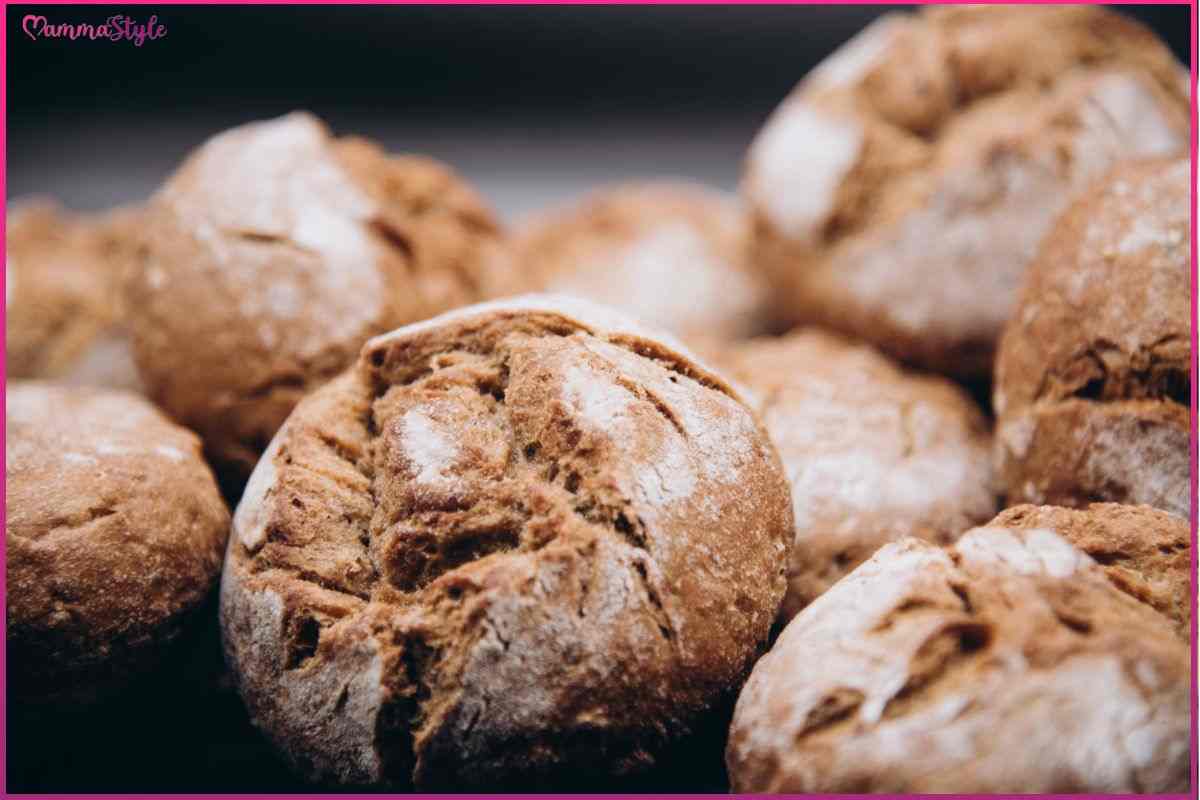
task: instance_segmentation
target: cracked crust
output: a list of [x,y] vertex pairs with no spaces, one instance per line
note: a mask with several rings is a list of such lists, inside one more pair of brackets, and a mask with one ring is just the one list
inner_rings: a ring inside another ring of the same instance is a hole
[[745,220],[735,200],[701,185],[666,180],[617,185],[594,193],[573,206],[545,213],[526,222],[512,237],[508,254],[524,273],[531,290],[564,293],[620,308],[633,316],[689,339],[723,341],[763,332],[766,290],[761,277],[744,264]]
[[6,361],[8,377],[53,379],[63,383],[140,391],[141,387],[123,317],[120,286],[125,273],[134,259],[138,211],[123,208],[99,215],[72,214],[51,200],[37,199],[18,204],[8,215],[6,230]]
[[565,298],[533,296],[464,309],[372,339],[353,369],[305,399],[285,424],[255,471],[237,511],[223,579],[222,624],[228,658],[254,720],[308,778],[356,785],[477,786],[586,785],[644,771],[740,681],[763,646],[784,591],[785,550],[792,527],[788,489],[774,449],[734,390],[698,361],[611,312]]
[[19,703],[82,703],[127,686],[156,662],[189,615],[215,587],[229,526],[229,515],[201,453],[199,440],[135,395],[115,391],[19,382],[9,385],[6,400],[6,506],[8,675],[10,698]]
[[1049,530],[990,526],[969,531],[950,549],[908,538],[888,545],[797,616],[754,670],[739,699],[726,755],[735,792],[832,793],[1081,793],[1185,792],[1189,782],[1189,652],[1163,617],[1113,587],[1090,558]]
[[200,433],[211,458],[244,480],[283,420],[303,395],[348,367],[368,337],[497,292],[501,278],[483,264],[500,238],[496,221],[475,193],[446,168],[427,158],[389,155],[362,138],[334,138],[318,119],[297,112],[279,119],[242,126],[216,136],[193,153],[150,203],[146,255],[128,287],[138,364],[152,397],[178,419]]
[[991,524],[1016,529],[1045,528],[1053,531],[1090,556],[1101,566],[1114,586],[1151,607],[1171,620],[1181,638],[1188,642],[1191,634],[1190,531],[1186,521],[1174,515],[1150,507],[1115,504],[1091,504],[1085,510],[1048,506],[1021,505],[1005,510]]
[[1022,276],[1059,211],[1118,160],[1187,152],[1189,103],[1186,73],[1147,29],[1099,7],[933,7],[916,15],[888,14],[870,26],[814,70],[773,115],[749,151],[742,189],[753,216],[752,257],[771,279],[777,313],[786,322],[811,322],[859,336],[903,360],[960,377],[980,377],[991,369],[996,343],[1014,304]]
[[1185,159],[1132,163],[1118,169],[1063,216],[1029,274],[1016,313],[1004,334],[997,363],[993,400],[999,419],[995,455],[1001,481],[1010,501],[1079,506],[1098,500],[1151,505],[1186,518],[1190,510],[1189,412],[1191,397],[1189,162]]
[[791,486],[796,529],[789,568],[789,588],[779,618],[784,623],[888,542],[908,535],[946,545],[966,530],[991,519],[997,511],[991,472],[991,440],[985,419],[968,396],[948,380],[908,373],[871,348],[819,330],[800,330],[780,339],[757,339],[727,351],[717,361],[746,387],[780,455]]

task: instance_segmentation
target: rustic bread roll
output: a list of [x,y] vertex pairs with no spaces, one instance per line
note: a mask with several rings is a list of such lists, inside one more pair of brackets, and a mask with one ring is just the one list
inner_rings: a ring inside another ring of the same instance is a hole
[[278,119],[242,126],[214,137],[192,154],[152,200],[147,228],[148,255],[129,289],[138,363],[152,397],[178,419],[200,433],[210,454],[223,466],[247,476],[267,442],[302,395],[347,367],[369,336],[479,298],[493,289],[483,265],[487,251],[499,240],[496,222],[475,193],[446,168],[426,158],[390,156],[364,139],[332,137],[323,124],[309,114],[295,113]]
[[916,15],[889,14],[877,21],[814,70],[774,114],[749,151],[743,190],[753,215],[752,257],[770,276],[777,313],[787,321],[815,322],[863,337],[901,359],[967,378],[989,374],[996,341],[1015,301],[1020,279],[1059,211],[1118,159],[1187,152],[1189,103],[1186,74],[1164,46],[1138,24],[1096,6],[1038,7],[932,7]]
[[947,550],[912,538],[888,545],[797,616],[754,670],[738,700],[726,759],[735,792],[1032,793],[1186,792],[1189,780],[1189,652],[1163,617],[1114,588],[1094,561],[1049,530],[974,529]]
[[51,378],[64,383],[139,390],[140,385],[121,306],[121,283],[136,250],[137,212],[129,208],[96,215],[73,214],[49,200],[35,200],[17,205],[8,216],[6,224],[6,363],[9,378]]
[[534,296],[464,309],[369,341],[354,368],[302,401],[265,453],[237,510],[223,578],[221,618],[228,659],[253,718],[301,772],[313,779],[361,785],[490,786],[584,785],[646,770],[727,691],[734,690],[766,639],[784,591],[785,548],[793,530],[787,486],[775,451],[733,389],[686,354],[609,311],[554,296]]
[[762,332],[766,289],[760,276],[749,269],[744,260],[745,219],[733,199],[698,184],[664,181],[621,184],[596,192],[575,205],[534,217],[513,235],[510,253],[531,289],[569,294],[615,307],[688,339],[720,341]]
[[127,392],[18,382],[9,386],[6,398],[6,500],[8,697],[14,704],[87,702],[127,685],[159,659],[188,616],[215,587],[230,520],[209,468],[201,459],[199,439],[168,420],[145,400]]
[[907,535],[942,544],[950,543],[964,531],[995,516],[996,500],[991,480],[990,436],[983,415],[963,391],[945,379],[909,374],[873,349],[818,330],[803,330],[778,339],[756,339],[728,351],[718,362],[747,389],[782,459],[792,490],[795,531],[788,574],[789,587],[779,618],[784,623],[886,543]]
[[1189,162],[1185,159],[1125,165],[1062,216],[1029,274],[1015,316],[1006,329],[997,361],[993,403],[998,416],[996,455],[999,477],[1010,502],[1082,506],[1097,500],[1150,505],[1187,518],[1190,510],[1189,412],[1191,397]]
[[1092,504],[1080,510],[1051,506],[1021,505],[1005,510],[991,523],[997,526],[1018,529],[1046,528],[1053,531],[1090,556],[1101,566],[1114,586],[1158,611],[1174,623],[1178,634],[1188,641],[1191,635],[1191,554],[1189,525],[1183,518],[1146,506],[1132,506],[1116,504]]

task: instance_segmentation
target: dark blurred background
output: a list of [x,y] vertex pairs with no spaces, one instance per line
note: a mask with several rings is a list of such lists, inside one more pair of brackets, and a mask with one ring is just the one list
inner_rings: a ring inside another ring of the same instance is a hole
[[[881,7],[378,7],[21,6],[8,7],[8,197],[50,193],[76,209],[99,209],[146,198],[191,148],[222,128],[304,107],[321,115],[339,132],[365,134],[394,150],[428,153],[454,165],[509,218],[606,182],[651,174],[689,177],[720,187],[734,189],[746,146],[769,112],[807,70],[881,12]],[[303,791],[249,724],[239,699],[223,677],[212,607],[154,677],[104,706],[71,714],[18,713],[19,697],[7,700],[9,791]],[[117,12],[144,21],[154,13],[167,28],[166,38],[143,43],[27,39],[20,23],[31,12],[57,22],[101,22]],[[669,774],[630,788],[723,791],[719,736],[716,744]],[[1189,54],[1188,6],[1142,6],[1123,9],[1157,31],[1183,61]]]
[[[49,193],[82,210],[144,199],[191,148],[221,128],[303,107],[315,111],[340,132],[360,133],[380,140],[391,149],[426,153],[450,162],[477,185],[507,218],[574,194],[598,183],[645,175],[688,176],[723,188],[734,188],[746,144],[777,102],[809,68],[882,11],[881,6],[641,7],[374,7],[24,6],[8,7],[8,195]],[[136,47],[127,42],[31,40],[20,29],[24,14],[37,12],[54,22],[101,22],[116,12],[145,21],[153,12],[167,28],[166,38]],[[1123,12],[1142,20],[1163,36],[1181,59],[1188,58],[1188,6],[1129,6]]]

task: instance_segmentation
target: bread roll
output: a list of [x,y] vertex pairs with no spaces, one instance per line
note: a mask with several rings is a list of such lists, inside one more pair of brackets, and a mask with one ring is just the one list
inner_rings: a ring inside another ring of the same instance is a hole
[[787,484],[774,449],[734,390],[682,350],[614,313],[564,298],[534,296],[464,309],[370,340],[353,369],[306,398],[283,426],[255,471],[237,511],[224,571],[221,614],[227,655],[253,719],[302,773],[315,780],[367,786],[466,787],[590,786],[646,771],[740,681],[764,643],[783,596],[786,547],[793,531]]
[[124,320],[121,285],[137,251],[138,212],[130,207],[101,214],[70,213],[52,201],[38,199],[17,204],[8,214],[6,232],[6,370],[9,377],[51,379],[64,383],[140,391],[141,386]]
[[1187,74],[1151,32],[1134,22],[1096,6],[945,6],[882,17],[817,67],[776,110],[749,150],[743,192],[753,215],[752,257],[769,275],[776,311],[785,321],[817,323],[867,339],[895,357],[936,371],[971,378],[989,375],[1000,330],[1012,312],[1022,276],[1061,210],[1120,159],[1186,153],[1189,139],[1189,100]]
[[1161,615],[1113,587],[1097,563],[1050,530],[978,527],[948,549],[910,538],[888,545],[797,616],[754,670],[738,700],[726,759],[734,791],[760,793],[1080,793],[1185,792],[1189,784],[1190,670],[1188,649]]
[[159,661],[190,615],[215,588],[229,526],[229,515],[194,435],[169,421],[145,400],[130,393],[29,382],[10,383],[6,398],[7,677],[10,704],[85,704],[133,683]]
[[945,379],[908,372],[868,346],[815,329],[797,331],[782,338],[760,338],[728,350],[717,362],[746,388],[780,454],[791,486],[795,527],[788,574],[790,582],[779,620],[786,622],[886,543],[909,535],[940,544],[952,543],[962,532],[993,517],[997,508],[991,473],[991,437],[982,414],[963,390]]
[[222,468],[246,478],[276,430],[301,397],[348,366],[368,337],[477,299],[491,291],[484,255],[499,241],[497,224],[476,193],[442,165],[419,156],[392,157],[362,138],[334,138],[322,123],[308,114],[298,113],[225,131],[199,147],[151,200],[146,229],[148,252],[128,291],[138,364],[151,396],[171,414],[200,433],[210,454]]

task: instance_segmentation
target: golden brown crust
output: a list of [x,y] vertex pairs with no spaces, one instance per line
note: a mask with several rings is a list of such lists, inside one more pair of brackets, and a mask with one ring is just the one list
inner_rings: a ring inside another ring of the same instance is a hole
[[497,224],[475,194],[447,169],[425,158],[391,157],[361,139],[334,139],[320,121],[303,113],[245,126],[219,134],[193,153],[151,202],[147,232],[148,254],[128,287],[138,362],[152,397],[177,418],[200,433],[213,459],[244,477],[299,398],[348,366],[369,336],[479,298],[491,283],[484,273],[485,253],[498,242]]
[[121,283],[136,251],[137,210],[119,209],[104,214],[88,215],[70,213],[53,201],[39,199],[18,204],[9,214],[6,226],[6,360],[8,375],[14,378],[52,378],[66,383],[136,390],[141,388],[124,324],[121,306]]
[[80,702],[125,685],[155,662],[187,616],[215,586],[230,518],[194,435],[172,423],[143,399],[128,393],[36,383],[11,383],[6,398],[6,505],[8,674],[10,697],[25,702]]
[[885,15],[812,72],[776,112],[751,147],[743,186],[753,217],[752,254],[771,279],[778,313],[787,320],[815,322],[864,337],[897,357],[939,371],[971,377],[988,373],[1002,326],[1010,314],[1023,273],[1057,214],[1083,189],[1120,159],[1186,152],[1189,104],[1185,74],[1164,46],[1140,25],[1096,6],[931,8],[916,15]]
[[1098,499],[1152,505],[1186,518],[1189,513],[1191,362],[1189,260],[1189,162],[1185,159],[1132,163],[1117,169],[1061,218],[1030,271],[1015,314],[1002,339],[996,370],[993,402],[999,417],[996,450],[997,468],[1010,501],[1079,506]]
[[640,319],[685,337],[721,341],[763,332],[766,294],[761,276],[751,271],[744,261],[745,220],[734,200],[701,185],[660,180],[618,185],[595,192],[574,205],[534,217],[514,233],[508,253],[522,274],[527,290],[566,293],[619,308]]
[[1113,504],[1091,504],[1085,509],[1073,509],[1051,506],[1020,505],[1003,511],[991,524],[1016,529],[1046,528],[1053,531],[1090,556],[1101,566],[1114,586],[1158,611],[1174,623],[1178,634],[1187,642],[1191,635],[1191,554],[1189,525],[1183,518],[1150,507]]
[[1189,652],[1163,617],[1117,589],[1089,557],[1049,530],[986,527],[966,533],[955,546],[944,549],[912,538],[889,544],[796,617],[753,671],[739,699],[726,755],[735,792],[904,793],[1117,793],[1186,791],[1189,781]]
[[631,322],[565,298],[535,296],[463,309],[370,341],[355,368],[301,402],[265,454],[237,511],[223,579],[222,620],[227,655],[254,720],[308,777],[354,784],[415,784],[419,787],[578,784],[644,771],[723,694],[734,689],[766,638],[784,591],[784,552],[792,527],[787,487],[776,453],[750,413],[721,378]]
[[908,373],[871,348],[816,329],[798,331],[778,339],[757,339],[730,350],[717,362],[746,388],[782,459],[791,487],[796,528],[789,569],[789,587],[779,619],[784,623],[885,544],[907,535],[946,545],[968,529],[989,520],[997,510],[991,475],[991,441],[986,422],[972,400],[959,388],[945,379]]

